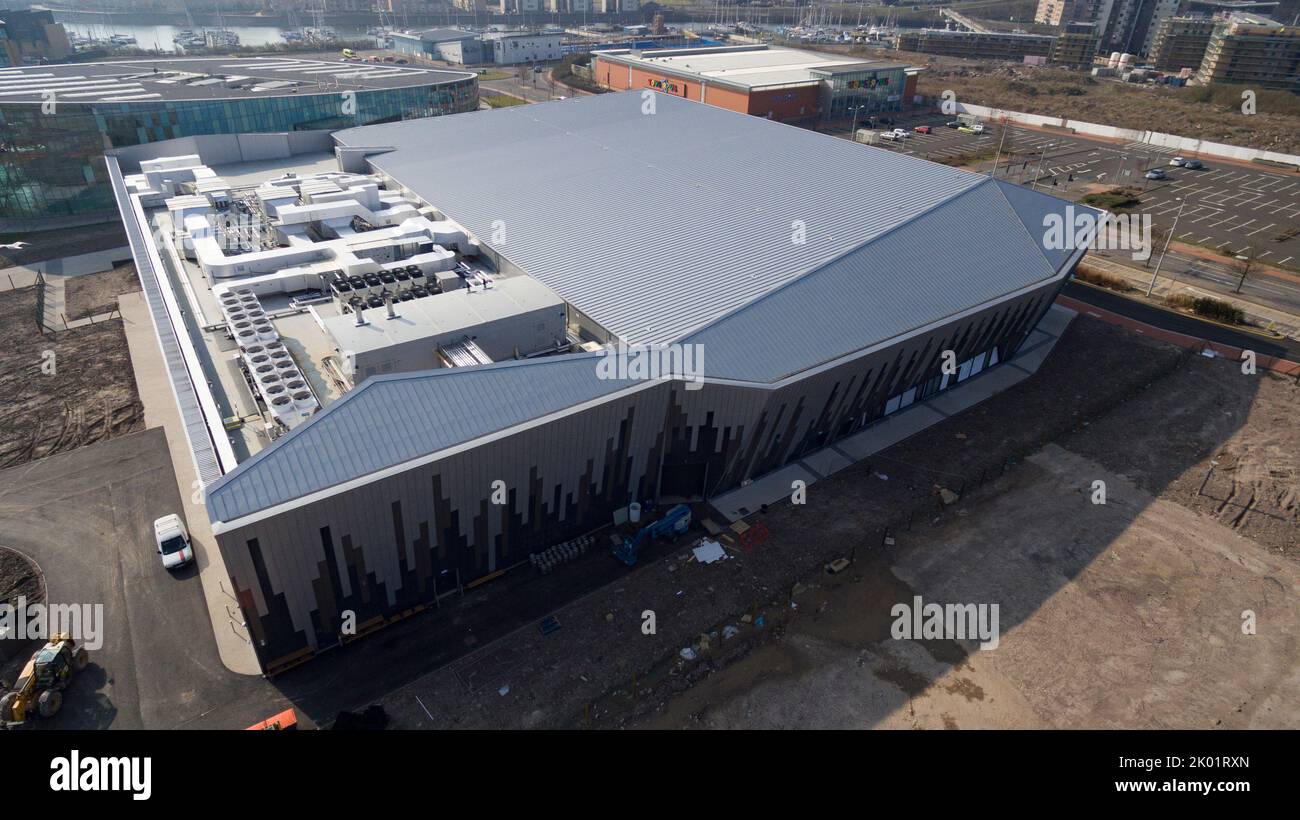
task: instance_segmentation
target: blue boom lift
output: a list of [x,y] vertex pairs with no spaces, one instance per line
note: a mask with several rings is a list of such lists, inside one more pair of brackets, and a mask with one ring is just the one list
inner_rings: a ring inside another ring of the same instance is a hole
[[636,565],[638,549],[645,539],[666,536],[674,540],[686,532],[691,522],[691,510],[686,504],[678,504],[667,511],[663,517],[647,525],[630,538],[625,538],[621,544],[613,548],[613,555],[629,567]]

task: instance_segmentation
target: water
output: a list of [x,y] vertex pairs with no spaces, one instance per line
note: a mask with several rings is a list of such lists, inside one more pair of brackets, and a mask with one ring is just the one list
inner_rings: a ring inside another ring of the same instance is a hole
[[[68,33],[105,40],[112,34],[132,35],[137,40],[135,47],[142,49],[170,52],[179,51],[172,39],[181,32],[181,27],[168,25],[158,26],[80,22],[60,20]],[[276,26],[227,26],[226,28],[239,36],[241,45],[254,46],[284,43],[283,28]],[[368,39],[363,27],[332,26],[342,40]],[[216,29],[215,25],[205,26],[196,24],[196,30],[206,28]]]

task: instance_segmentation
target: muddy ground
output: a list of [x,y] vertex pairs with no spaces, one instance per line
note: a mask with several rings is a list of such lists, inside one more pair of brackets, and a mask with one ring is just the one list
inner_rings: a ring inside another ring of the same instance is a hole
[[959,102],[1107,125],[1139,131],[1150,130],[1222,143],[1293,153],[1300,151],[1300,101],[1287,91],[1256,90],[1255,113],[1243,114],[1242,86],[1229,85],[1175,87],[1121,82],[1114,78],[1093,78],[1084,71],[887,50],[864,46],[829,46],[825,49],[892,61],[903,60],[925,68],[918,76],[918,94],[937,99],[946,91],[951,91]]
[[37,293],[35,287],[0,293],[0,468],[12,466],[144,428],[143,409],[138,397],[121,320],[116,319],[72,330],[42,333],[37,320]]
[[122,294],[136,292],[142,289],[133,263],[123,263],[107,271],[67,278],[65,285],[65,308],[68,321],[108,313],[117,309],[117,297]]
[[[557,611],[564,628],[545,637],[531,624],[386,697],[381,703],[397,727],[1049,725],[1297,725],[1295,706],[1278,707],[1279,693],[1296,694],[1281,670],[1300,668],[1295,645],[1295,476],[1277,464],[1300,464],[1300,430],[1275,423],[1296,407],[1298,387],[1271,376],[1243,377],[1230,362],[1214,361],[1084,317],[1076,319],[1036,377],[871,459],[810,487],[806,506],[783,505],[757,517],[772,533],[760,548],[705,567],[691,560],[688,545]],[[954,641],[894,641],[888,604],[910,600],[913,592],[940,600],[958,592],[971,602],[1003,602],[1003,645],[982,653]],[[1231,454],[1238,497],[1255,495],[1251,511],[1237,518],[1208,486],[1197,496],[1205,468]],[[925,556],[947,554],[969,587],[949,587],[927,574]],[[1062,463],[1108,483],[1112,500],[1097,508]],[[1232,644],[1241,611],[1250,607],[1268,627],[1253,644]],[[1108,700],[1110,690],[1151,700],[1148,710],[1128,713]],[[841,555],[858,559],[849,571],[831,579],[821,567]],[[960,492],[962,501],[945,508],[932,491],[936,483]],[[995,676],[974,677],[962,670],[997,664]],[[647,612],[654,612],[655,634],[642,631]],[[1179,639],[1141,632],[1151,623]],[[802,691],[819,675],[817,698]],[[700,657],[687,662],[678,653],[688,646]],[[1061,632],[1070,624],[1093,642]],[[962,532],[991,534],[963,543]],[[1230,704],[1234,691],[1255,699]],[[827,598],[839,586],[848,598]]]
[[[0,605],[17,608],[21,601],[26,605],[43,603],[46,595],[44,580],[37,564],[28,556],[16,550],[0,545]],[[22,655],[30,647],[30,642],[7,639],[0,639],[0,665],[15,657]],[[8,680],[1,673],[0,680]]]

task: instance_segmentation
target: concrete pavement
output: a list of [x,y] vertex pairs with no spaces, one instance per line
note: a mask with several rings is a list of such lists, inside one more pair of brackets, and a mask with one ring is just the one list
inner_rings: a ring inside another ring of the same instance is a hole
[[184,513],[192,537],[208,615],[210,619],[221,661],[231,671],[247,675],[260,675],[260,669],[229,585],[228,574],[212,533],[193,459],[186,445],[186,437],[143,293],[137,292],[119,297],[119,304],[147,428],[162,427],[165,431]]
[[[1198,287],[1194,282],[1198,281],[1185,265],[1166,259],[1157,276],[1151,295],[1161,300],[1175,293],[1198,297],[1208,297],[1227,302],[1241,309],[1249,321],[1263,328],[1269,328],[1294,339],[1300,339],[1300,312],[1289,312],[1231,292],[1231,288],[1224,285],[1213,288]],[[1121,277],[1143,292],[1151,285],[1154,263],[1151,269],[1134,267],[1111,257],[1089,254],[1084,263],[1109,274]]]

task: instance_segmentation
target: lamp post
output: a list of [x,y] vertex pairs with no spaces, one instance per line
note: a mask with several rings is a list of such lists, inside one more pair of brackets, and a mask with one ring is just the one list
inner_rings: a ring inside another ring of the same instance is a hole
[[850,138],[856,142],[856,125],[859,111],[865,106],[859,103],[853,107],[853,117]]
[[1045,154],[1048,149],[1053,146],[1054,142],[1049,142],[1044,145],[1040,154],[1040,158],[1036,168],[1033,184],[1031,186],[1031,190],[1036,189],[1037,183],[1041,173],[1041,169]]
[[1173,235],[1176,231],[1177,223],[1182,211],[1185,201],[1182,197],[1177,197],[1180,204],[1169,232],[1167,235],[1165,244],[1157,263],[1147,290],[1146,294],[1149,298],[1153,291],[1159,271]]

